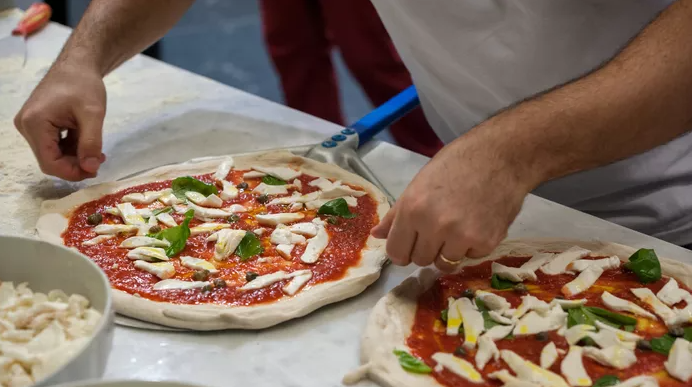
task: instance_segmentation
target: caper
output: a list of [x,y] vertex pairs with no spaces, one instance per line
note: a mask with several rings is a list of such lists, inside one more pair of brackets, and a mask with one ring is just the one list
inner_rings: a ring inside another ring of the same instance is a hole
[[684,328],[680,327],[674,327],[669,329],[669,334],[674,337],[682,337],[685,335],[685,331]]
[[267,194],[262,194],[257,197],[257,201],[262,204],[264,204],[268,202],[269,200],[269,198]]
[[540,332],[535,335],[535,339],[538,341],[547,341],[549,338],[549,336],[547,332]]
[[475,292],[471,289],[465,289],[462,294],[462,297],[468,298],[473,300]]
[[240,189],[244,189],[243,190],[248,188],[248,184],[246,182],[242,182],[237,185],[236,184],[236,188]]
[[228,222],[232,222],[230,223],[236,222],[240,219],[240,218],[241,217],[236,214],[232,214],[232,215],[228,217]]
[[206,281],[210,275],[210,271],[208,270],[203,269],[199,270],[196,270],[193,274],[192,276],[193,280],[198,281]]
[[217,278],[213,280],[213,285],[217,288],[225,288],[227,285],[226,281],[220,278]]
[[648,340],[641,340],[637,341],[637,348],[641,350],[652,350],[652,346],[650,341]]
[[246,281],[249,282],[253,281],[255,279],[259,276],[259,274],[254,272],[247,272],[246,275]]
[[103,216],[99,213],[93,213],[87,217],[87,223],[91,225],[97,225],[101,223],[103,219]]
[[202,291],[205,292],[209,292],[213,290],[213,289],[212,285],[208,284],[203,287],[202,286]]
[[528,293],[528,289],[525,284],[519,283],[513,287],[514,292],[521,294],[525,294]]
[[156,225],[149,228],[149,233],[157,233],[161,231],[162,230],[160,226]]
[[464,357],[467,355],[467,351],[462,347],[460,346],[456,348],[454,352],[454,355],[458,357]]

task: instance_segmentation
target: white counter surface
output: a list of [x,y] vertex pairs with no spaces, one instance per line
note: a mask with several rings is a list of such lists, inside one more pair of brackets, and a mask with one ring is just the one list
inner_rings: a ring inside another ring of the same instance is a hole
[[[67,183],[43,176],[38,169],[31,152],[13,126],[12,119],[57,54],[69,32],[67,28],[51,25],[29,40],[29,61],[23,71],[5,71],[3,65],[9,58],[0,58],[0,207],[4,210],[0,222],[0,234],[32,234],[41,201],[63,196],[86,185],[118,178],[141,169],[197,157],[312,143],[338,130],[337,126],[140,55],[106,78],[109,95],[104,141],[108,161],[96,180],[78,184]],[[120,327],[116,329],[114,347],[105,377],[114,379],[133,378],[152,380],[173,379],[220,387],[244,386],[267,387],[318,387],[339,386],[342,375],[358,365],[359,336],[370,310],[379,298],[413,271],[413,267],[402,268],[389,266],[379,281],[359,297],[320,310],[304,318],[266,330],[254,332],[188,333],[156,332]],[[660,255],[692,262],[692,252],[536,197],[530,196],[510,232],[510,237],[560,237],[607,240],[639,247],[655,248]],[[398,196],[427,159],[386,143],[372,142],[362,152],[363,158],[392,194]],[[6,34],[19,15],[13,13],[0,16],[0,37]]]

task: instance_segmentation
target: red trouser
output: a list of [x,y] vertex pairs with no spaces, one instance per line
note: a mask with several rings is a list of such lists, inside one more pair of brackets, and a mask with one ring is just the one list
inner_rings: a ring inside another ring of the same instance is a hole
[[[261,0],[260,4],[263,17],[263,27],[266,46],[281,80],[287,106],[342,125],[343,119],[339,101],[339,93],[334,69],[331,59],[332,45],[338,48],[347,66],[374,105],[378,106],[412,84],[410,76],[394,47],[370,0]],[[421,109],[416,109],[391,127],[391,132],[396,141],[403,147],[428,156],[434,155],[443,145],[426,121]]]

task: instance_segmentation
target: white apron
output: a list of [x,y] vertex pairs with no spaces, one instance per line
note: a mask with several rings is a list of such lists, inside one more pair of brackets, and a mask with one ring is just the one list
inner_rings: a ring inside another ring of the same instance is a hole
[[[373,0],[419,91],[426,116],[442,140],[449,142],[501,109],[547,89],[585,74],[613,56],[661,11],[673,1],[665,0]],[[677,244],[692,244],[692,134],[687,134],[669,143],[637,156],[600,168],[566,177],[543,185],[534,192],[540,196]]]

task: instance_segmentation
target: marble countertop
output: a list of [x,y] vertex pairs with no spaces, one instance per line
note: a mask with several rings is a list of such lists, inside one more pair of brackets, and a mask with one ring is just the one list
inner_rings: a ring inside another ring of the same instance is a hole
[[[50,25],[28,41],[28,61],[25,68],[11,71],[5,66],[12,58],[0,57],[0,161],[0,207],[6,211],[0,222],[0,234],[32,235],[40,203],[47,199],[61,197],[86,185],[119,178],[142,169],[197,157],[314,143],[341,128],[335,125],[143,56],[135,57],[106,78],[108,93],[108,111],[105,124],[104,149],[108,159],[97,179],[81,183],[69,183],[41,175],[28,146],[13,127],[12,119],[59,51],[70,31],[62,26]],[[122,327],[116,329],[113,348],[105,377],[111,379],[181,380],[208,386],[303,387],[339,386],[343,375],[358,365],[359,336],[370,310],[379,298],[413,272],[414,267],[390,267],[384,270],[382,278],[360,296],[319,310],[306,317],[261,331],[229,331],[213,333],[160,332]],[[553,237],[608,240],[633,246],[655,248],[660,255],[692,263],[692,253],[684,249],[530,195],[510,231],[510,237]],[[387,143],[371,142],[360,151],[365,162],[394,196],[398,196],[428,159]],[[19,17],[18,12],[0,13],[0,36],[4,36]]]

